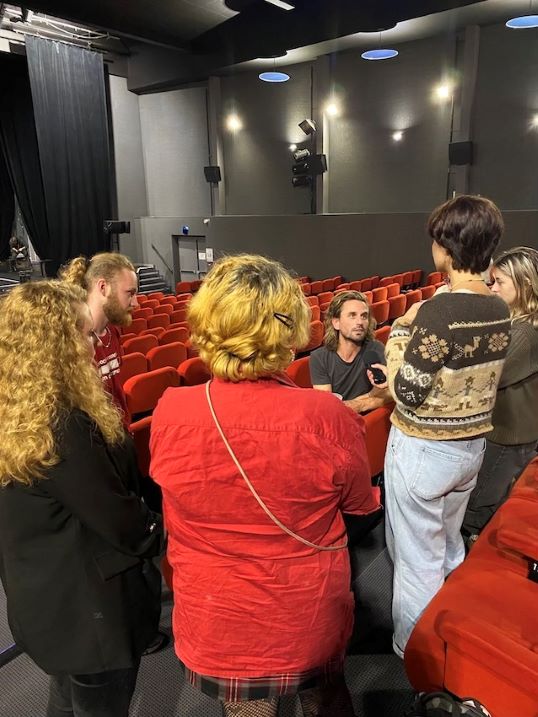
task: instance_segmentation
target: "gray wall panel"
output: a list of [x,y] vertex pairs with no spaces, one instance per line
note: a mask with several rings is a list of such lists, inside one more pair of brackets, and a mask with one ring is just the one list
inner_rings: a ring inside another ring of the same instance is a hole
[[148,202],[148,215],[162,217],[191,216],[195,215],[206,216],[210,211],[210,198],[209,187],[204,178],[203,168],[208,162],[206,88],[192,88],[140,96],[140,113]]
[[538,111],[538,44],[535,30],[508,30],[503,24],[481,28],[478,76],[474,118],[475,163],[471,171],[471,191],[490,197],[504,209],[529,209],[538,207],[538,185],[536,167],[538,159],[538,128],[531,126],[532,118]]
[[[374,274],[390,274],[421,267],[426,273],[434,270],[431,255],[431,242],[425,231],[428,213],[409,213],[405,214],[355,214],[335,215],[248,217],[227,216],[212,218],[207,235],[207,245],[213,247],[216,253],[256,252],[276,258],[301,275],[306,274],[314,278],[326,278],[340,273],[350,279],[362,278]],[[523,243],[538,248],[538,212],[503,212],[507,229],[500,249]]]
[[[132,221],[136,218],[147,214],[147,202],[142,149],[142,143],[139,112],[139,100],[138,96],[128,91],[125,78],[110,75],[109,79],[113,129],[114,133],[114,154],[119,218]],[[130,247],[129,255],[136,261],[141,259],[139,247],[134,237],[126,237],[122,242],[122,246]]]
[[[439,104],[432,101],[432,89],[442,79],[447,68],[453,64],[455,52],[455,35],[405,43],[399,47],[399,57],[386,61],[363,61],[359,52],[337,55],[333,63],[332,78],[336,94],[341,97],[342,115],[329,121],[329,212],[400,212],[427,211],[446,197],[451,103]],[[403,140],[397,144],[391,135],[396,129],[404,132]]]
[[223,145],[226,176],[226,214],[302,214],[310,211],[310,193],[308,189],[294,189],[291,184],[291,167],[293,162],[289,148],[290,143],[301,141],[307,138],[297,126],[300,121],[311,116],[311,94],[310,63],[288,67],[291,80],[286,83],[271,84],[260,81],[256,72],[221,78],[222,108],[222,120],[233,111],[243,120],[243,129],[234,133],[225,130]]

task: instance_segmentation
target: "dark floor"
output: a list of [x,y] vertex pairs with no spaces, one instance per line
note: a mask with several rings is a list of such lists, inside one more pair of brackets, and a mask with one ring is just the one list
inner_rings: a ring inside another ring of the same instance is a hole
[[[382,523],[353,550],[352,559],[355,575],[354,588],[357,600],[356,627],[346,663],[346,679],[353,697],[357,717],[402,717],[412,698],[412,692],[406,678],[402,661],[390,651],[391,564],[383,544],[383,528]],[[132,717],[220,717],[219,705],[184,682],[181,666],[171,646],[160,652],[143,658],[141,669],[131,711]],[[48,679],[25,655],[21,655],[0,669],[0,716],[5,717],[44,717]],[[6,621],[5,597],[0,588],[0,651],[12,642]],[[281,701],[280,717],[301,717],[301,709],[295,699],[286,698]],[[162,626],[165,631],[170,632],[171,600],[167,593],[164,598]]]

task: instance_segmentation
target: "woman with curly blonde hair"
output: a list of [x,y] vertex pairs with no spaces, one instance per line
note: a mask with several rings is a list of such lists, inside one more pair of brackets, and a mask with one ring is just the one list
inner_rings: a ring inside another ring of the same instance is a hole
[[296,387],[283,372],[299,349],[308,342],[309,310],[298,283],[276,262],[260,256],[242,255],[221,259],[213,267],[190,304],[189,315],[193,340],[214,378],[205,385],[167,390],[153,415],[151,475],[162,487],[169,531],[168,559],[173,569],[175,603],[174,626],[176,652],[186,667],[188,680],[205,693],[222,701],[226,716],[273,717],[277,713],[279,695],[299,693],[305,715],[353,715],[352,706],[343,677],[343,659],[353,620],[353,600],[343,512],[360,515],[376,510],[378,503],[372,492],[364,441],[363,421],[331,394]]
[[52,677],[47,717],[73,716],[126,717],[141,654],[156,633],[160,602],[149,592],[147,558],[159,553],[161,538],[160,522],[136,496],[137,470],[133,448],[123,430],[120,414],[105,392],[93,362],[93,326],[84,289],[53,280],[19,285],[0,304],[0,419],[4,435],[0,448],[0,576],[6,593],[9,624],[18,646]]

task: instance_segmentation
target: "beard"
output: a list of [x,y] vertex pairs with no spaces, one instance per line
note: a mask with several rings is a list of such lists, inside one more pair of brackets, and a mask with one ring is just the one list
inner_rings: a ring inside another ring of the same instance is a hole
[[366,338],[366,331],[362,331],[364,332],[360,332],[360,335],[355,335],[351,333],[349,334],[343,334],[341,331],[340,334],[345,340],[349,341],[358,346],[362,346]]
[[132,321],[132,315],[130,309],[124,309],[121,305],[116,294],[112,293],[108,298],[103,308],[104,313],[109,322],[112,324],[120,326],[129,326]]

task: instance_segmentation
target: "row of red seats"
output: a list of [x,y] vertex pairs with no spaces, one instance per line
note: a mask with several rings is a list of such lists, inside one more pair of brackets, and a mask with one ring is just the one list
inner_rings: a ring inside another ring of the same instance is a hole
[[[419,288],[422,280],[422,269],[413,270],[383,277],[377,275],[347,282],[344,282],[342,276],[333,277],[322,280],[310,281],[308,277],[299,277],[299,281],[306,296],[318,296],[326,292],[335,292],[349,290],[359,291],[363,293],[386,287],[392,284],[399,284],[398,293]],[[441,272],[432,272],[426,276],[424,287],[441,283],[443,278]]]
[[[370,305],[371,311],[378,325],[390,322],[403,315],[414,303],[431,298],[438,287],[432,285],[426,286],[421,289],[412,290],[404,294],[400,293],[400,287],[396,282],[385,287],[380,287],[371,291],[365,292],[365,296]],[[330,304],[336,293],[326,292],[314,297],[310,296],[306,298],[311,307],[311,315],[312,321],[323,320]]]
[[199,357],[192,357],[182,361],[180,365],[176,367],[167,366],[134,375],[126,380],[123,387],[129,411],[134,417],[138,414],[151,412],[156,406],[159,399],[168,387],[189,386],[205,383],[210,377],[209,370]]
[[156,346],[179,341],[183,343],[189,343],[190,330],[187,322],[182,322],[166,328],[159,326],[143,330],[139,334],[131,333],[123,334],[120,338],[123,354],[138,352],[146,353],[152,348]]
[[461,697],[473,695],[496,717],[538,717],[538,588],[536,568],[538,561],[538,457],[528,466],[516,484],[507,502],[500,508],[481,534],[464,563],[453,572],[422,615],[411,636],[405,651],[405,667],[411,683],[418,691],[447,690]]

